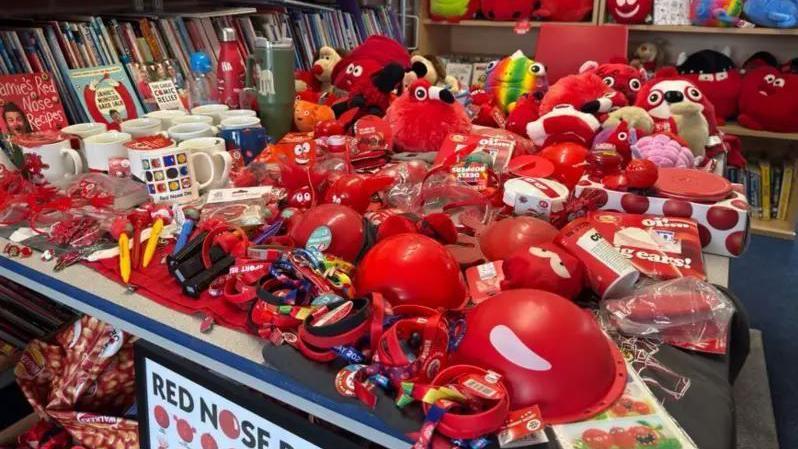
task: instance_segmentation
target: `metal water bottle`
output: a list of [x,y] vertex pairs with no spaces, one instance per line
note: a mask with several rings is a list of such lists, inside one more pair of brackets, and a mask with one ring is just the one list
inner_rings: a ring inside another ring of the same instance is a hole
[[256,91],[259,114],[263,125],[273,142],[279,141],[292,128],[295,96],[294,77],[294,47],[291,39],[283,39],[276,41],[270,41],[265,38],[256,38],[254,54],[247,59],[247,90],[251,89]]

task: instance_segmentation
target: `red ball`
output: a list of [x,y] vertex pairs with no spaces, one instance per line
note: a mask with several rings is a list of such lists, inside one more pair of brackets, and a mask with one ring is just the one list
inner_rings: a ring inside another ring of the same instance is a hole
[[238,438],[241,431],[239,422],[237,418],[233,413],[225,409],[220,412],[219,416],[219,420],[220,426],[224,434],[230,439],[234,440]]
[[424,235],[407,233],[391,236],[379,242],[368,251],[358,267],[355,280],[356,289],[359,295],[377,291],[394,305],[421,305],[433,308],[456,309],[462,307],[465,300],[465,288],[458,264],[453,255],[440,243]]
[[552,242],[558,233],[557,229],[549,223],[538,218],[524,216],[507,218],[496,222],[489,226],[480,234],[479,239],[480,248],[487,259],[491,261],[502,260],[509,256],[520,248],[524,248],[533,245]]
[[520,289],[505,291],[481,303],[469,312],[466,318],[466,333],[451,362],[459,364],[473,364],[500,373],[511,394],[511,410],[538,404],[547,423],[554,424],[584,419],[600,412],[611,405],[624,390],[626,379],[625,363],[619,350],[602,332],[590,313],[581,309],[563,297],[539,290]]
[[331,238],[318,247],[323,253],[337,256],[351,262],[355,260],[363,247],[365,236],[365,227],[363,217],[350,207],[336,204],[323,204],[310,209],[300,216],[295,226],[291,227],[289,231],[290,236],[297,246],[305,247],[312,234],[318,236],[323,233],[323,227],[327,227]]
[[585,169],[585,161],[589,152],[587,148],[579,144],[571,142],[563,142],[548,146],[539,152],[538,155],[544,157],[554,163],[555,169],[554,177],[562,182],[571,189],[575,186],[584,173]]
[[164,429],[168,428],[170,424],[170,420],[167,411],[161,406],[159,405],[154,408],[154,415],[156,422],[160,427]]

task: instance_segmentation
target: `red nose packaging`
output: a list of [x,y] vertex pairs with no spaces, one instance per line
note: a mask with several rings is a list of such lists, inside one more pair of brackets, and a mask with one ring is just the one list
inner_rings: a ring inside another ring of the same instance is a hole
[[588,220],[596,230],[628,259],[643,274],[654,279],[663,280],[684,277],[694,277],[702,280],[706,279],[704,268],[700,236],[696,222],[687,218],[653,216],[600,211],[588,214]]
[[586,218],[578,218],[564,227],[555,239],[555,242],[570,252],[584,264],[592,288],[602,299],[622,297],[631,292],[640,275],[639,271],[598,232]]

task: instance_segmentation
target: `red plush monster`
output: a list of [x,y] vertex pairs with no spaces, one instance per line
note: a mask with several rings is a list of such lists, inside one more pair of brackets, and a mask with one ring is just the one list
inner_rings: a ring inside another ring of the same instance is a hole
[[732,59],[726,54],[713,50],[703,50],[688,56],[684,53],[680,54],[677,69],[681,75],[692,82],[705,94],[715,107],[715,111],[718,121],[722,123],[726,120],[732,118],[737,115],[738,101],[742,84],[742,78]]
[[340,120],[344,113],[353,109],[358,110],[349,122],[351,123],[366,115],[374,115],[382,117],[392,101],[392,93],[400,84],[406,71],[398,64],[390,63],[370,76],[367,83],[358,82],[349,92],[349,97],[333,105],[332,109]]
[[615,90],[623,94],[631,105],[635,102],[637,94],[640,90],[647,77],[645,69],[632,67],[631,65],[624,63],[611,63],[599,64],[595,61],[586,61],[580,68],[580,73],[593,73],[602,79],[605,84]]
[[505,129],[516,133],[523,136],[527,135],[526,128],[528,123],[533,122],[539,118],[540,100],[533,95],[529,94],[524,94],[517,100],[515,108],[511,111],[507,118]]
[[540,289],[572,299],[576,297],[582,290],[584,286],[584,268],[580,261],[568,252],[553,243],[543,243],[518,250],[505,260],[502,267],[505,278],[500,287],[504,290],[523,288]]
[[475,89],[470,93],[471,101],[469,108],[474,110],[472,121],[473,124],[492,127],[499,127],[496,118],[498,113],[502,113],[501,109],[497,107],[494,95],[482,89]]
[[607,7],[615,22],[622,24],[640,24],[645,23],[647,17],[652,14],[653,6],[653,0],[608,0]]
[[761,67],[748,72],[743,80],[740,98],[738,122],[748,128],[780,132],[798,132],[798,75],[780,72],[777,68],[769,67]]
[[539,7],[533,11],[533,17],[549,21],[578,22],[583,20],[592,12],[593,4],[592,0],[540,0]]
[[490,20],[507,21],[515,21],[531,17],[533,11],[535,2],[532,0],[481,0],[481,10],[485,17]]
[[592,73],[581,73],[577,75],[569,75],[562,78],[552,85],[543,97],[540,107],[540,114],[546,114],[552,111],[555,106],[566,104],[570,105],[579,110],[599,116],[619,107],[627,105],[625,97],[619,94],[605,83],[600,77]]
[[445,89],[431,85],[426,79],[419,79],[412,83],[404,94],[395,100],[387,112],[386,119],[390,126],[394,136],[394,145],[401,151],[437,151],[449,133],[469,133],[471,129],[471,124],[463,107],[456,102],[452,93]]
[[332,76],[333,83],[336,87],[345,91],[352,91],[357,85],[362,84],[371,85],[371,76],[390,63],[396,63],[404,69],[410,67],[410,56],[405,47],[394,40],[384,36],[375,35],[370,37],[337,63],[333,69]]

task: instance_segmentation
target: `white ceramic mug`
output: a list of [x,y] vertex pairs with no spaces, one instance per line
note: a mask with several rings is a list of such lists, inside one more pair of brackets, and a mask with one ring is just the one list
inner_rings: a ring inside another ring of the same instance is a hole
[[79,152],[70,147],[70,141],[62,136],[49,138],[37,136],[21,136],[17,142],[21,148],[23,153],[38,156],[46,167],[42,169],[42,174],[47,181],[58,187],[63,187],[83,171],[83,164]]
[[240,129],[260,127],[262,126],[259,118],[252,116],[237,116],[223,119],[220,125],[220,128],[225,130],[232,129]]
[[[212,158],[207,153],[199,151],[193,153],[183,148],[172,147],[161,149],[147,150],[136,163],[142,173],[150,197],[157,203],[187,203],[198,199],[200,190],[209,187],[216,177],[214,164]],[[206,165],[209,176],[207,180],[201,183],[197,181],[197,169],[194,162],[198,159]]]
[[179,142],[195,138],[206,137],[214,137],[218,132],[217,128],[204,123],[184,123],[182,124],[175,125],[167,130],[169,137]]
[[107,131],[107,125],[103,123],[89,122],[91,123],[82,123],[71,125],[61,129],[61,132],[70,137],[72,137],[71,144],[72,148],[78,150],[81,156],[84,169],[89,166],[85,151],[85,140],[89,137],[103,133]]
[[127,149],[124,144],[132,140],[132,136],[128,133],[116,131],[111,131],[89,137],[84,140],[84,152],[89,170],[98,171],[109,171],[108,163],[109,159],[119,157],[124,158],[128,157]]
[[157,119],[161,121],[162,126],[161,128],[165,130],[168,129],[175,124],[174,119],[188,115],[185,111],[179,110],[157,110],[146,114],[146,117]]
[[175,117],[172,121],[173,126],[175,125],[187,123],[204,123],[210,126],[214,126],[214,120],[212,116],[208,115],[186,115],[179,117]]
[[222,104],[207,104],[192,108],[191,113],[194,115],[204,115],[212,117],[215,125],[219,124],[221,120],[221,114],[224,112],[229,110],[229,106]]
[[161,132],[163,128],[160,120],[158,119],[147,117],[142,118],[138,118],[125,121],[121,123],[121,131],[128,133],[134,138],[152,136]]
[[225,140],[217,137],[204,137],[186,140],[177,146],[192,153],[201,152],[208,154],[213,159],[214,163],[215,173],[211,173],[205,166],[196,166],[196,172],[197,178],[201,183],[209,179],[213,180],[208,187],[210,189],[225,187],[229,180],[229,176],[233,161],[232,156],[227,152]]
[[124,144],[127,152],[127,157],[130,163],[131,174],[141,180],[145,180],[141,161],[147,157],[150,152],[170,148],[176,148],[176,143],[172,140],[160,134],[153,136],[148,136],[140,138],[136,138]]
[[231,110],[225,111],[220,114],[222,120],[233,117],[256,117],[257,115],[256,111],[249,109],[233,109]]

